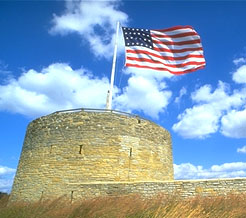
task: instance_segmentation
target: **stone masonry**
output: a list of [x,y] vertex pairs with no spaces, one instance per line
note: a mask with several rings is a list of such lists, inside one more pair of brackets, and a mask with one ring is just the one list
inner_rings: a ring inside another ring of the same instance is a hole
[[168,131],[152,122],[132,115],[115,111],[76,110],[57,112],[34,120],[28,126],[22,151],[10,198],[10,202],[23,201],[35,201],[47,198],[56,198],[64,196],[72,201],[82,199],[93,198],[99,196],[109,196],[126,195],[135,193],[147,198],[160,194],[167,195],[175,195],[186,198],[198,195],[205,196],[223,195],[231,193],[246,193],[246,179],[187,180],[173,180],[173,166],[171,137]]
[[38,200],[42,194],[49,193],[55,197],[62,195],[74,184],[78,184],[100,182],[119,182],[160,181],[173,180],[173,166],[171,140],[169,132],[156,124],[138,117],[109,112],[90,112],[78,111],[80,112],[55,113],[42,117],[31,122],[28,127],[19,164],[11,195],[11,200]]

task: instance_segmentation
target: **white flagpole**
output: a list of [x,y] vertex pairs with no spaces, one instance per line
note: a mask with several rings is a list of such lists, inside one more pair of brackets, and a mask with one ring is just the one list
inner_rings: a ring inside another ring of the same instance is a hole
[[110,90],[108,92],[107,100],[106,105],[106,109],[107,109],[111,110],[112,108],[112,95],[114,83],[115,69],[116,64],[117,48],[118,41],[119,29],[120,24],[118,20],[117,24],[116,35],[114,51],[113,62],[111,74],[111,79]]

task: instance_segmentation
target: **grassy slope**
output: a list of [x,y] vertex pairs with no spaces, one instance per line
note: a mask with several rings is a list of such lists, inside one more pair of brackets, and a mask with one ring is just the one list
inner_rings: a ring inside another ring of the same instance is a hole
[[124,217],[133,218],[161,218],[165,217],[170,218],[179,218],[200,217],[204,218],[208,217],[215,218],[225,218],[229,217],[242,218],[246,218],[246,195],[230,195],[226,197],[220,197],[208,198],[202,197],[185,200],[178,200],[175,198],[156,197],[150,200],[142,200],[136,195],[132,196],[96,198],[92,200],[88,200],[71,203],[65,202],[63,198],[52,201],[30,203],[32,204],[20,203],[7,206],[8,196],[3,196],[0,200],[0,218],[76,218],[80,217],[87,218],[126,218]]

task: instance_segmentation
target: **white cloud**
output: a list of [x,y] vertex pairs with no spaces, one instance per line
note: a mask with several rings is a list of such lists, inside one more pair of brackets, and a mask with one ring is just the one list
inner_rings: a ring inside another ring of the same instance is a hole
[[237,83],[246,83],[246,65],[244,65],[240,67],[233,73],[233,81],[235,81]]
[[0,110],[4,110],[25,115],[31,117],[35,117],[47,114],[58,110],[83,107],[100,108],[106,107],[105,106],[106,97],[109,86],[109,82],[107,78],[99,78],[92,76],[92,74],[84,69],[73,70],[68,64],[60,63],[56,63],[45,68],[38,72],[32,69],[25,72],[17,79],[10,80],[8,84],[0,86]]
[[123,93],[115,98],[114,101],[115,107],[120,110],[125,110],[130,112],[136,110],[142,111],[147,114],[154,118],[158,118],[158,114],[164,111],[165,107],[168,105],[171,95],[171,91],[162,90],[165,85],[158,83],[155,79],[150,80],[145,78],[141,76],[132,76],[128,81],[128,86],[123,89]]
[[190,95],[195,104],[192,108],[188,108],[181,114],[177,117],[179,122],[173,125],[172,129],[183,137],[186,138],[206,138],[211,134],[217,132],[220,127],[220,120],[222,116],[226,113],[230,112],[233,108],[237,109],[241,107],[244,103],[246,99],[246,89],[238,90],[234,90],[231,95],[229,87],[226,83],[219,81],[218,87],[213,91],[211,85],[205,85],[201,87]]
[[237,151],[239,153],[246,153],[246,145],[241,148],[238,148]]
[[213,93],[211,85],[207,84],[201,87],[196,91],[192,93],[191,97],[194,102],[201,103],[211,103],[219,101],[221,101],[221,99],[225,99],[227,96],[228,88],[227,84],[222,82],[223,81],[219,81],[218,86],[214,91]]
[[221,122],[222,126],[221,127],[221,133],[226,136],[236,138],[245,138],[246,136],[246,109],[244,110],[239,111],[233,110],[231,111],[226,115],[222,117]]
[[179,121],[179,122],[173,125],[172,129],[180,135],[185,138],[204,138],[217,131],[219,126],[218,125],[219,117],[221,116],[221,112],[219,111],[214,110],[213,106],[212,106],[208,104],[203,104],[205,105],[197,106],[192,107],[194,108],[189,108],[187,109],[181,114],[177,117]]
[[[98,78],[94,76],[88,71],[82,68],[74,70],[68,64],[62,63],[56,63],[42,69],[39,73],[33,69],[26,71],[18,79],[10,79],[6,85],[0,85],[0,110],[21,114],[33,118],[59,110],[78,108],[105,108],[107,91],[109,88],[109,82],[107,78]],[[119,89],[115,86],[113,98],[113,108],[128,112],[137,111],[141,111],[150,116],[157,118],[159,113],[163,112],[169,102],[172,93],[166,89],[166,83],[162,81],[164,76],[149,75],[145,77],[132,74],[128,81],[128,86],[123,88],[123,92],[119,94]]]
[[127,86],[123,88],[123,91],[114,98],[114,104],[115,108],[121,110],[130,112],[135,111],[141,111],[150,116],[154,118],[158,118],[159,113],[164,112],[170,100],[172,93],[171,91],[167,90],[167,86],[163,79],[171,78],[173,76],[169,73],[166,73],[149,70],[141,69],[141,70],[134,68],[127,68],[124,73],[130,75]]
[[0,166],[0,176],[7,174],[10,174],[15,173],[16,170],[8,167],[2,166]]
[[225,163],[221,165],[214,165],[210,168],[209,169],[205,169],[201,166],[195,166],[190,163],[174,164],[174,174],[175,179],[201,179],[222,178],[242,177],[246,177],[246,163],[242,162],[235,162],[233,163]]
[[0,166],[0,190],[1,192],[5,192],[9,193],[10,191],[12,186],[15,173],[16,170],[5,166]]
[[211,171],[216,172],[228,172],[237,171],[246,170],[246,163],[242,162],[235,162],[231,163],[225,163],[221,165],[214,165],[211,167]]
[[7,81],[13,77],[11,71],[8,70],[8,65],[3,62],[5,61],[0,60],[0,84],[5,84],[6,82]]
[[13,183],[13,178],[11,179],[4,179],[0,178],[0,192],[9,193],[10,193]]
[[140,68],[138,68],[128,67],[124,69],[123,72],[124,73],[128,75],[131,75],[142,76],[147,79],[151,79],[150,80],[154,79],[160,82],[164,79],[171,79],[176,77],[177,79],[177,76],[175,76],[172,74],[168,72],[162,71],[157,71],[148,69]]
[[125,13],[119,10],[120,3],[122,2],[117,0],[109,1],[72,1],[66,0],[66,9],[64,13],[60,16],[54,15],[52,22],[53,22],[53,26],[49,32],[53,34],[58,34],[65,35],[71,33],[78,33],[82,38],[88,42],[93,52],[96,56],[109,58],[113,53],[113,49],[115,34],[116,25],[117,21],[124,25],[127,21],[128,17]]
[[237,65],[241,64],[246,63],[246,58],[240,57],[242,58],[238,58],[234,60],[233,61],[234,64]]
[[175,98],[175,102],[174,100],[175,103],[179,104],[183,96],[187,94],[187,89],[184,87],[182,87],[179,93],[179,96]]

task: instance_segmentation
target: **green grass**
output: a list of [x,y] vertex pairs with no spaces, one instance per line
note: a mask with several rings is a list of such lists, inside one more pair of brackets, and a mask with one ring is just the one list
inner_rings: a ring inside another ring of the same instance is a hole
[[138,195],[115,197],[102,197],[89,200],[78,201],[71,204],[62,198],[50,201],[30,203],[21,202],[13,204],[7,204],[9,196],[5,195],[0,198],[0,218],[80,218],[161,218],[165,217],[170,218],[187,218],[191,217],[198,218],[246,218],[246,195],[242,194],[240,195],[230,195],[222,197],[215,197],[209,198],[203,197],[199,197],[183,200],[178,199],[174,197],[168,197],[158,196],[152,199],[146,200],[141,199]]

